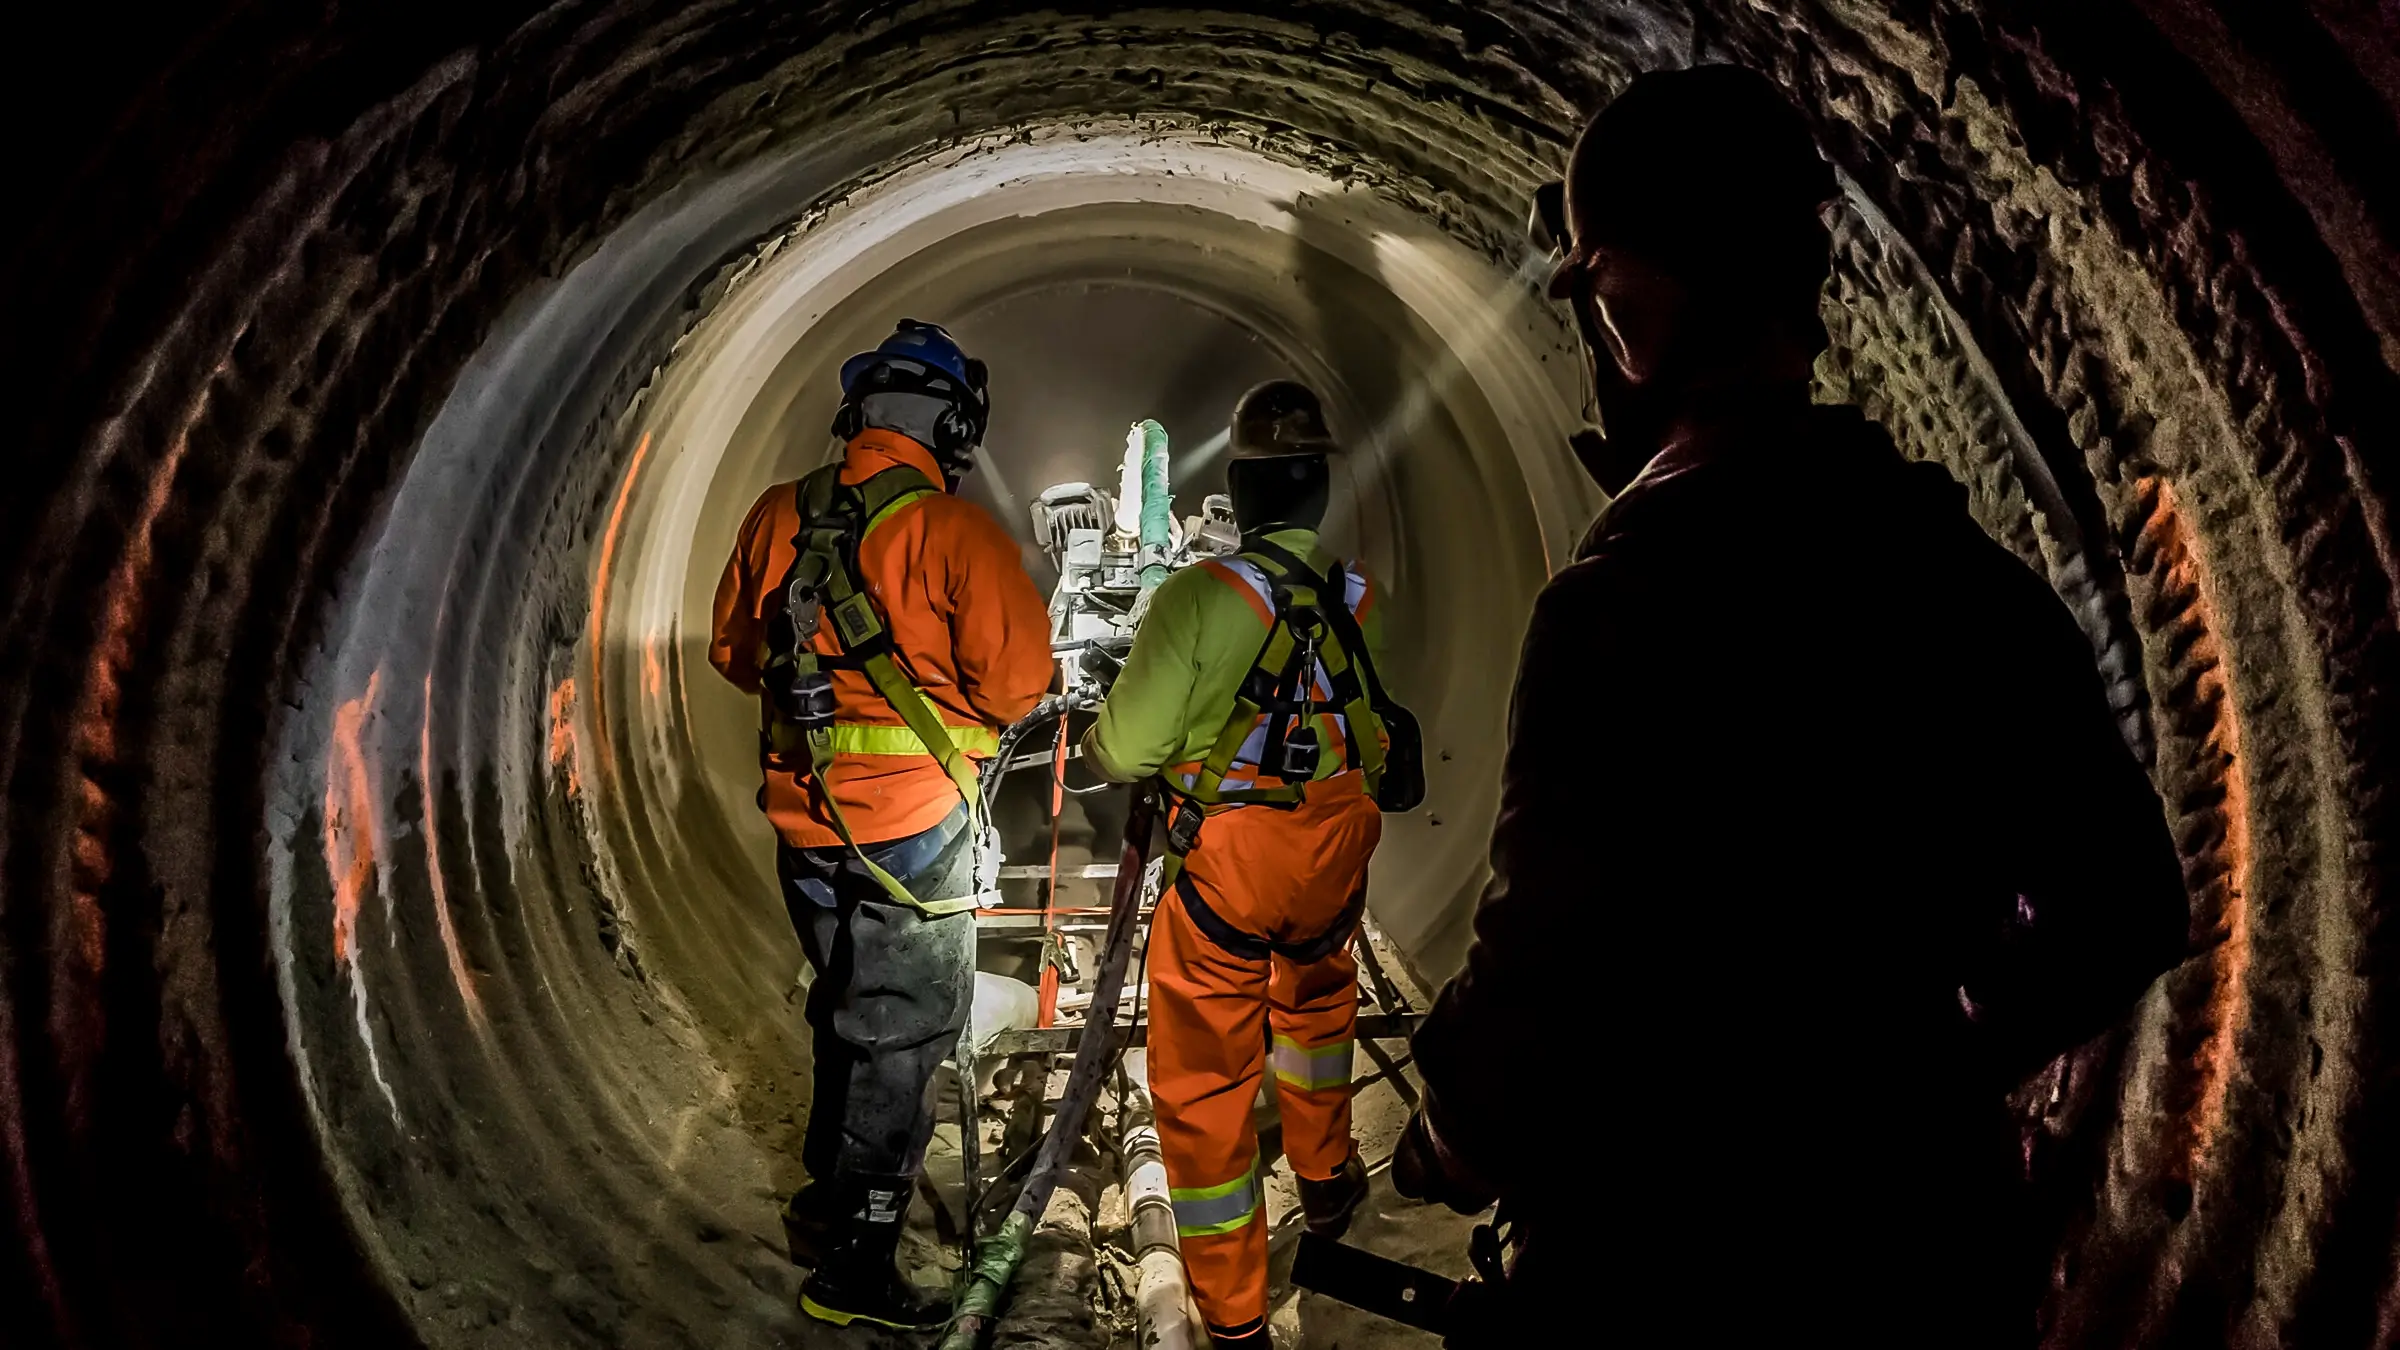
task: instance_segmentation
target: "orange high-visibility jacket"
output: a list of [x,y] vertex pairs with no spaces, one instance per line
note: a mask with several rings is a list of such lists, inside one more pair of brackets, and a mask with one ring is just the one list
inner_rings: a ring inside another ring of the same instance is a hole
[[[900,507],[868,533],[858,548],[858,580],[886,618],[901,671],[929,696],[946,724],[1002,728],[1029,712],[1051,685],[1054,671],[1047,606],[1022,565],[1018,543],[980,506],[939,493]],[[796,485],[787,482],[767,490],[749,512],[716,591],[710,662],[744,692],[758,694],[769,617],[784,600],[779,589],[794,560],[799,521]],[[959,791],[931,755],[838,754],[829,781],[859,843],[905,838],[939,824],[959,802]],[[780,758],[762,747],[763,809],[784,840],[796,847],[839,847],[841,839],[803,779],[809,766],[805,752]],[[899,433],[870,428],[849,443],[839,479],[854,486],[887,469],[905,464],[939,485],[943,476],[929,451]],[[836,669],[831,675],[841,723],[899,727],[905,724],[861,671]],[[818,653],[837,654],[832,623],[825,622],[812,642]]]

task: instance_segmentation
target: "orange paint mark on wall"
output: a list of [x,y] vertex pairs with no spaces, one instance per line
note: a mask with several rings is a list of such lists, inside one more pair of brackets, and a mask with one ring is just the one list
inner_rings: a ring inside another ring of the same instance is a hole
[[603,776],[611,770],[605,703],[605,674],[601,667],[602,644],[605,632],[604,612],[629,500],[651,444],[651,436],[646,431],[637,445],[602,536],[600,554],[594,578],[587,641],[592,666],[591,703],[591,722],[595,732],[595,752]]
[[652,699],[660,698],[664,685],[663,642],[658,637],[652,636],[646,640],[643,646],[643,682],[645,694]]
[[484,1015],[449,908],[439,842],[438,787],[434,772],[432,752],[433,695],[431,670],[424,678],[419,760],[424,838],[430,889],[435,911],[439,936],[444,946],[452,978],[471,1017],[480,1023]]
[[552,690],[549,702],[550,719],[549,762],[553,771],[563,775],[569,797],[580,795],[578,743],[575,726],[575,709],[576,691],[574,677],[568,677]]
[[2201,732],[2204,756],[2212,762],[2223,791],[2214,813],[2219,830],[2196,897],[2220,938],[2212,951],[2208,997],[2202,1012],[2201,1041],[2192,1062],[2196,1080],[2182,1126],[2185,1137],[2176,1159],[2181,1181],[2192,1182],[2223,1126],[2246,1002],[2250,931],[2246,885],[2253,857],[2243,734],[2218,632],[2220,611],[2213,582],[2171,482],[2147,477],[2136,482],[2138,498],[2151,506],[2142,532],[2153,555],[2163,600],[2181,607],[2180,623],[2193,631],[2183,662],[2192,682],[2184,725]]
[[370,677],[365,693],[336,707],[328,752],[323,820],[325,861],[334,889],[333,947],[337,962],[356,964],[356,929],[364,896],[375,886],[378,848],[373,776],[362,740],[363,725],[373,709],[382,673],[379,667]]
[[141,591],[152,569],[154,528],[172,497],[174,481],[189,440],[180,434],[170,442],[152,476],[139,513],[127,535],[102,603],[102,622],[73,724],[74,748],[79,767],[78,816],[70,857],[69,949],[77,953],[88,973],[98,974],[105,966],[106,918],[100,895],[114,873],[108,846],[115,818],[114,803],[96,772],[116,763],[119,749],[116,719],[121,708],[123,678],[135,659],[136,634],[143,615]]

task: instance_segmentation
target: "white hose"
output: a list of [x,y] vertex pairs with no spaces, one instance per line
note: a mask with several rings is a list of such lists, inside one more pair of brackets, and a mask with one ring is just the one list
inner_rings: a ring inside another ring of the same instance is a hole
[[1146,1055],[1138,1050],[1126,1054],[1126,1086],[1122,1109],[1122,1154],[1134,1252],[1138,1271],[1136,1303],[1141,1350],[1195,1350],[1201,1345],[1180,1254],[1170,1192],[1146,1081]]

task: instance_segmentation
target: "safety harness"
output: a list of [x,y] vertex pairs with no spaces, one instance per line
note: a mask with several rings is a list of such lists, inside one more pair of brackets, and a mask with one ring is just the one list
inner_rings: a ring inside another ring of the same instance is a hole
[[[997,736],[988,726],[947,727],[928,696],[900,672],[887,622],[857,579],[857,550],[866,536],[905,506],[941,492],[923,473],[906,466],[891,467],[855,486],[841,483],[839,464],[816,471],[794,485],[800,525],[793,542],[796,557],[782,584],[783,603],[770,619],[760,673],[764,690],[762,738],[773,755],[787,759],[805,747],[810,765],[806,777],[832,826],[865,870],[893,900],[935,917],[975,907],[975,895],[926,902],[869,857],[855,838],[828,780],[837,754],[928,755],[938,761],[970,810],[969,827],[982,839],[982,799],[976,770],[964,750],[997,751]],[[901,726],[837,722],[831,670],[859,670],[906,725]],[[840,655],[824,655],[810,644],[828,611]]]
[[[1298,807],[1319,766],[1321,747],[1315,723],[1320,714],[1339,714],[1348,726],[1342,744],[1346,769],[1362,771],[1367,794],[1385,811],[1410,811],[1423,797],[1421,742],[1415,717],[1386,695],[1346,597],[1347,579],[1339,562],[1322,578],[1305,561],[1261,536],[1253,536],[1238,557],[1258,568],[1269,583],[1273,612],[1266,639],[1239,687],[1229,715],[1190,785],[1162,779],[1176,807],[1167,835],[1162,883],[1175,886],[1194,922],[1210,940],[1236,956],[1257,960],[1274,953],[1304,965],[1322,959],[1345,943],[1364,905],[1362,891],[1323,934],[1302,942],[1279,942],[1237,929],[1206,905],[1183,866],[1210,811],[1254,805],[1287,810]],[[1275,776],[1278,785],[1228,788],[1223,784],[1264,717],[1265,736],[1255,764],[1258,776]]]

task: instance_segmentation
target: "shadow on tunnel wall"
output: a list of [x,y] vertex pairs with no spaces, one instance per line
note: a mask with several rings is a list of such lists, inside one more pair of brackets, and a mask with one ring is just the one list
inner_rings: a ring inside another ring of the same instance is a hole
[[[1405,544],[1392,536],[1399,524],[1372,513],[1371,504],[1409,498],[1411,453],[1426,415],[1439,415],[1435,382],[1453,373],[1408,362],[1401,341],[1419,322],[1386,283],[1378,265],[1355,266],[1344,258],[1344,241],[1356,236],[1356,222],[1343,220],[1344,200],[1303,196],[1287,204],[1293,220],[1290,272],[1311,320],[1309,334],[1314,351],[1340,387],[1322,392],[1342,448],[1323,532],[1325,546],[1339,556],[1359,557],[1386,596],[1422,581],[1404,570]],[[1469,907],[1453,903],[1404,957],[1420,987],[1435,988],[1463,958],[1472,916]],[[1404,672],[1424,643],[1438,641],[1439,615],[1426,624],[1426,606],[1385,604],[1384,641],[1389,652],[1401,655],[1385,678],[1396,699],[1412,701]],[[1388,853],[1379,868],[1370,868],[1369,914],[1384,914],[1396,882],[1405,887]],[[1514,666],[1514,650],[1470,657]],[[1419,519],[1414,528],[1438,529],[1438,519]],[[1472,830],[1482,822],[1460,822]]]

